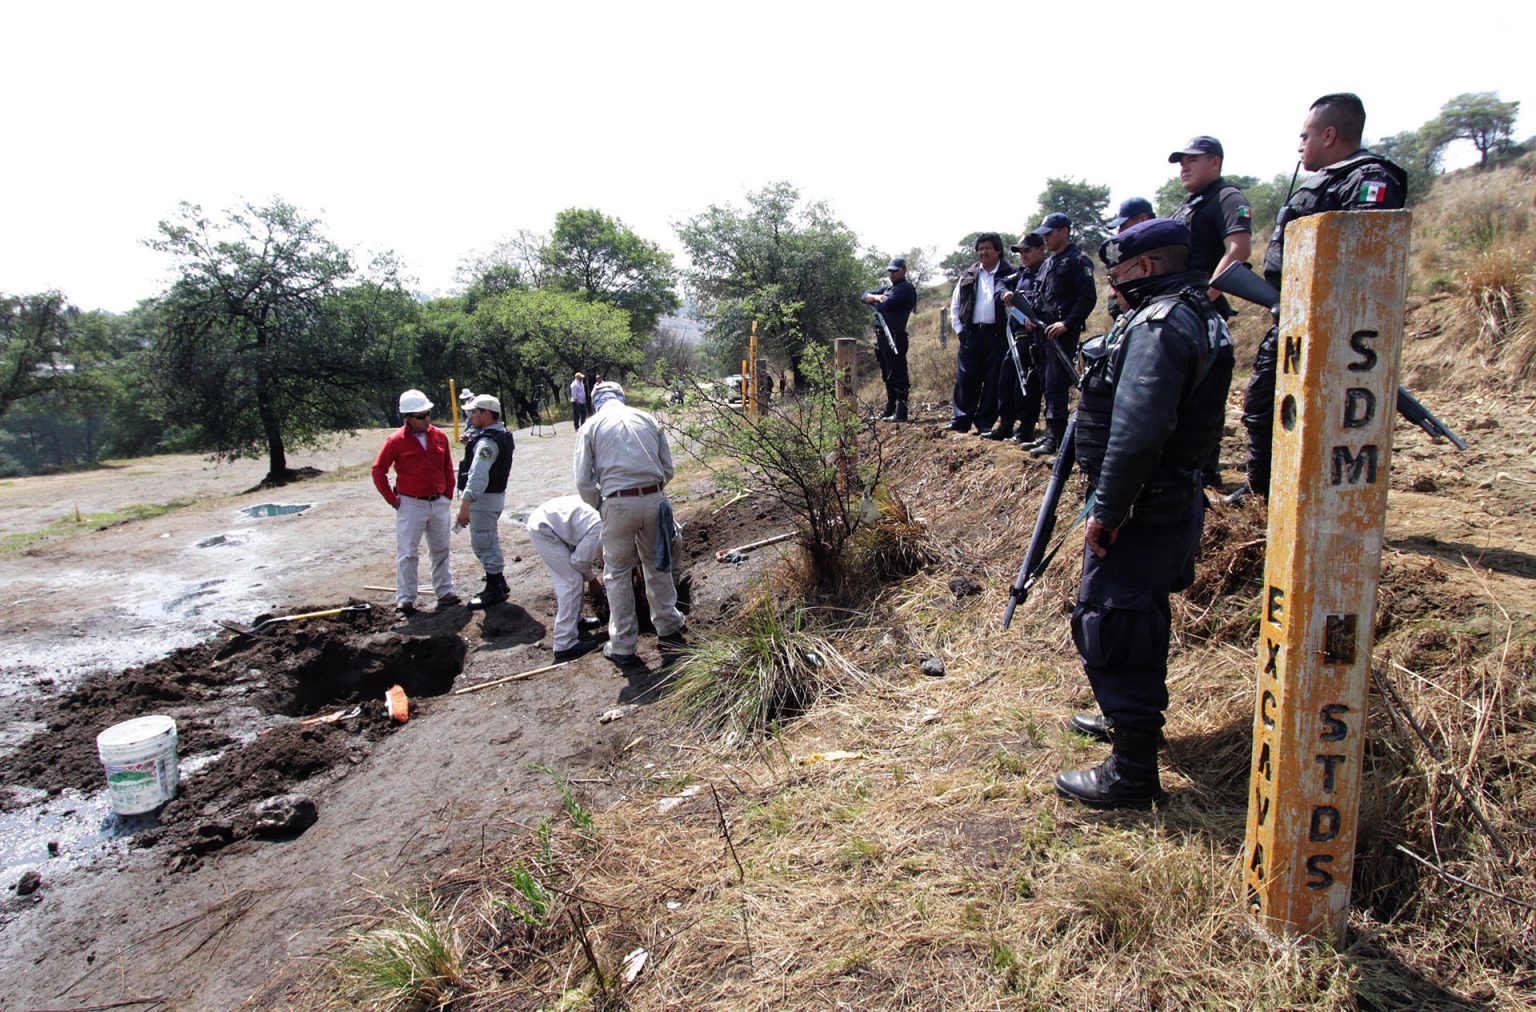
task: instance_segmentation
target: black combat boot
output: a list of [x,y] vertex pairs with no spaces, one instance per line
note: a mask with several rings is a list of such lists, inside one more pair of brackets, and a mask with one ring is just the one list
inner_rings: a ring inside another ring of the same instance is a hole
[[510,591],[503,574],[487,574],[485,588],[467,604],[470,610],[482,610],[496,604],[503,603],[509,599]]
[[989,430],[980,434],[981,438],[996,441],[1002,441],[1011,438],[1014,428],[1014,422],[1000,420]]
[[1022,447],[1027,449],[1036,443],[1040,439],[1040,435],[1036,428],[1032,426],[1026,428],[1021,425],[1013,440]]
[[1070,725],[1073,730],[1088,737],[1107,743],[1111,743],[1111,727],[1107,718],[1100,713],[1077,713],[1071,718]]
[[908,404],[906,400],[897,400],[896,405],[895,414],[892,420],[896,422],[906,422],[908,419]]
[[1054,784],[1059,795],[1095,808],[1110,809],[1126,808],[1145,809],[1164,799],[1159,780],[1157,754],[1159,739],[1157,734],[1114,728],[1112,732],[1112,752],[1109,758],[1092,770],[1067,771],[1057,775]]

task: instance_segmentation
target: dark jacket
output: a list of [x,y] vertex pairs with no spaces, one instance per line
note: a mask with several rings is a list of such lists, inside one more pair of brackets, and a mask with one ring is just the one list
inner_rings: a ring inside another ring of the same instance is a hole
[[1277,289],[1281,286],[1284,246],[1284,231],[1287,224],[1299,218],[1323,212],[1342,210],[1396,210],[1404,207],[1407,195],[1407,176],[1403,169],[1391,161],[1366,149],[1361,149],[1349,157],[1325,167],[1306,179],[1280,211],[1265,253],[1263,268],[1266,280]]
[[916,287],[905,278],[894,285],[888,282],[871,291],[865,292],[865,296],[889,294],[889,298],[883,303],[870,307],[883,318],[894,339],[903,346],[907,337],[907,324],[911,314],[915,308],[917,296]]
[[[960,276],[957,285],[959,296],[957,320],[961,326],[961,333],[971,328],[971,317],[975,307],[977,280],[982,267],[979,262],[965,269]],[[1001,302],[1000,298],[1004,290],[1003,279],[1012,272],[1014,266],[1005,258],[1000,258],[995,275],[997,282],[994,286],[994,297],[996,318],[1000,323],[1004,318],[1006,308]]]
[[1104,355],[1091,359],[1077,417],[1076,444],[1079,461],[1096,486],[1094,517],[1107,527],[1120,527],[1130,518],[1144,524],[1172,523],[1187,518],[1192,496],[1200,494],[1199,470],[1220,442],[1234,359],[1230,333],[1204,292],[1207,276],[1187,271],[1163,276],[1123,326],[1110,336],[1116,340]]
[[1065,248],[1049,257],[1040,267],[1040,288],[1038,301],[1052,322],[1062,322],[1066,324],[1070,336],[1075,337],[1081,333],[1094,307],[1096,299],[1092,261],[1073,243],[1069,243]]

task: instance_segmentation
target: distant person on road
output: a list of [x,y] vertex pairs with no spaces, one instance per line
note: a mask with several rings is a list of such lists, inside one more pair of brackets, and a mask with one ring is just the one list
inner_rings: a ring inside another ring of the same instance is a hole
[[880,417],[881,421],[902,422],[907,420],[910,383],[907,355],[909,344],[907,324],[916,305],[917,295],[915,287],[907,278],[907,261],[901,257],[892,258],[887,267],[888,280],[877,288],[863,293],[862,301],[870,306],[878,318],[875,322],[875,351],[886,393],[886,403]]
[[504,602],[509,598],[509,588],[503,575],[504,559],[499,540],[498,521],[505,504],[505,491],[514,449],[514,439],[501,420],[501,404],[495,396],[479,395],[471,402],[469,420],[478,437],[467,446],[461,470],[462,497],[457,519],[459,528],[469,526],[472,547],[485,572],[485,587],[468,605],[473,611]]
[[600,564],[603,526],[600,514],[576,494],[550,499],[534,509],[525,523],[530,540],[546,566],[555,589],[557,601],[553,640],[554,659],[557,663],[573,660],[597,648],[601,644],[596,639],[582,636],[581,609],[584,585],[596,578],[595,568]]
[[589,416],[588,401],[584,373],[576,372],[570,387],[570,394],[574,429],[578,431]]
[[603,577],[610,611],[609,642],[604,655],[623,669],[637,664],[638,621],[631,578],[637,564],[642,569],[652,620],[660,641],[663,663],[669,663],[686,643],[683,635],[684,619],[677,607],[677,591],[672,575],[673,513],[663,490],[675,473],[667,438],[652,415],[627,406],[623,389],[618,383],[602,383],[593,389],[594,416],[578,435],[574,461],[574,478],[582,499],[600,512],[602,521]]
[[[396,511],[397,566],[396,607],[403,614],[413,614],[417,595],[419,551],[422,535],[426,535],[432,566],[432,584],[439,609],[459,604],[450,568],[450,505],[454,491],[454,474],[447,434],[429,422],[433,403],[420,391],[412,388],[401,395],[398,406],[405,423],[387,439],[372,467],[372,480],[385,501]],[[392,467],[396,478],[392,487],[388,475]]]

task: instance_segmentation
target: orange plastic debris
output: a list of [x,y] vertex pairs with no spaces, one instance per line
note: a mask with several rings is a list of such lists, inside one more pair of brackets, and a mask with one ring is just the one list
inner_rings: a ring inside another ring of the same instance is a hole
[[409,719],[409,701],[406,693],[398,684],[388,689],[385,696],[388,712],[391,720],[397,723],[406,723]]

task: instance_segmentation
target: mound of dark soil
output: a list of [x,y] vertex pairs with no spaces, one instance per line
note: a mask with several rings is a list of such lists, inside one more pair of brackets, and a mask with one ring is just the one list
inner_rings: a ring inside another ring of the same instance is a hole
[[[391,616],[377,611],[275,626],[255,636],[237,636],[176,651],[160,661],[126,671],[99,675],[60,695],[36,701],[27,719],[45,725],[0,767],[0,787],[29,788],[55,794],[67,788],[93,792],[102,786],[102,770],[94,741],[99,732],[120,721],[154,713],[167,714],[178,721],[178,752],[183,761],[221,752],[225,754],[183,782],[185,797],[200,797],[211,783],[224,794],[237,782],[259,796],[339,761],[352,748],[338,743],[353,737],[365,748],[368,737],[388,733],[390,726],[381,702],[385,689],[399,683],[413,699],[446,693],[463,666],[467,647],[454,630],[436,630],[421,636],[388,631]],[[307,728],[283,727],[292,718],[361,704],[365,713],[343,724]],[[26,803],[26,791],[0,792],[0,812]],[[165,809],[169,817],[186,809],[179,801]],[[338,744],[316,750],[324,741]],[[277,726],[269,735],[256,733]]]

